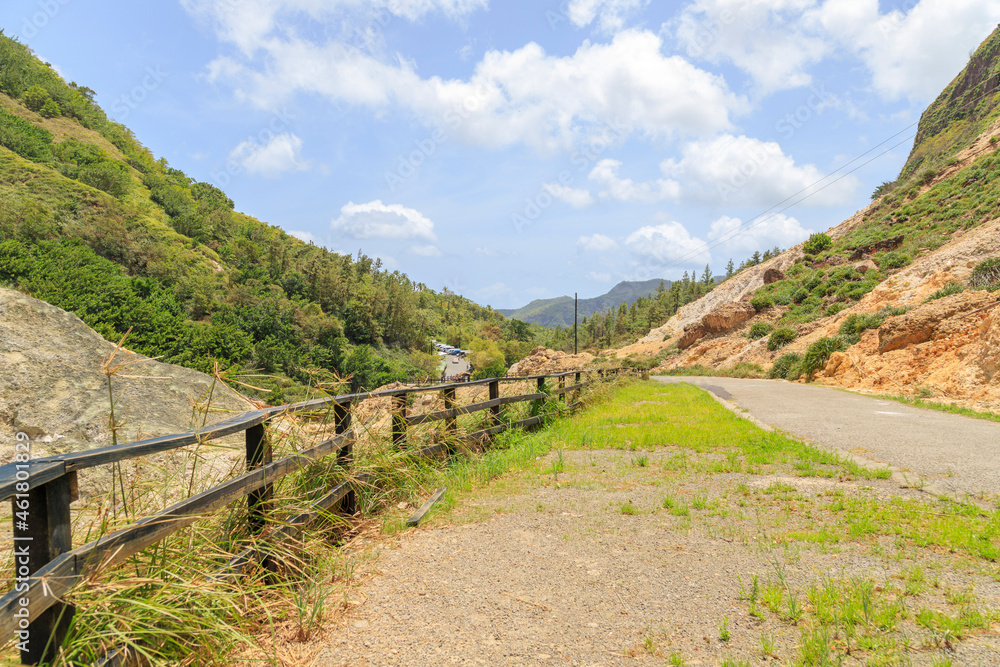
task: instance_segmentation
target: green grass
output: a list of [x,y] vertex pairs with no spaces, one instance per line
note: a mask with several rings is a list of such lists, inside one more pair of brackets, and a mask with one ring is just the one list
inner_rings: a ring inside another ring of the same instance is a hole
[[934,402],[905,396],[886,394],[873,395],[873,397],[886,400],[891,400],[900,403],[916,407],[950,413],[978,419],[996,422],[1000,422],[1000,414],[986,411],[979,411],[959,406]]

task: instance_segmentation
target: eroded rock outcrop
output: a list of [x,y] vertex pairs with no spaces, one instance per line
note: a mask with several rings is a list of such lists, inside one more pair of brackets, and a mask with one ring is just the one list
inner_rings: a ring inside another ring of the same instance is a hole
[[949,322],[954,316],[972,311],[993,301],[993,297],[989,293],[972,291],[958,294],[928,302],[903,315],[891,318],[878,329],[878,350],[880,354],[930,340],[939,328],[966,328],[966,324],[962,322]]
[[701,324],[706,333],[711,334],[725,333],[740,326],[756,314],[756,310],[749,303],[738,302],[736,303],[723,304],[702,318]]
[[597,357],[585,351],[575,355],[549,349],[539,346],[532,350],[530,355],[511,366],[507,374],[511,376],[526,376],[560,372],[581,369],[591,364]]

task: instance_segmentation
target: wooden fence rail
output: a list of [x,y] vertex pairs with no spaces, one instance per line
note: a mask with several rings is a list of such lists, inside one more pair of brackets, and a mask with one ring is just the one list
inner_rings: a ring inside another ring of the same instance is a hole
[[[356,513],[358,487],[368,481],[368,474],[352,472],[356,435],[351,426],[351,406],[362,400],[387,396],[391,401],[391,441],[395,447],[405,448],[408,428],[426,423],[445,420],[445,441],[409,453],[414,457],[431,457],[451,453],[458,440],[457,417],[489,410],[489,427],[463,436],[466,441],[482,440],[512,428],[523,428],[544,423],[541,415],[506,424],[501,418],[503,406],[557,396],[563,401],[572,392],[574,408],[580,391],[592,382],[581,380],[584,373],[603,380],[629,371],[623,368],[494,379],[343,395],[252,411],[195,431],[154,438],[123,445],[30,460],[27,440],[18,439],[15,462],[0,466],[0,500],[12,500],[15,587],[0,598],[0,637],[15,637],[23,665],[52,660],[66,633],[75,608],[61,600],[81,579],[118,563],[215,511],[247,498],[247,537],[254,539],[266,534],[270,541],[295,536],[311,521],[337,507],[346,516]],[[87,544],[73,548],[70,504],[77,499],[77,470],[161,453],[241,432],[245,432],[247,473],[186,499]],[[308,512],[275,520],[271,511],[273,484],[284,476],[334,454],[348,477],[323,493]],[[274,462],[267,428],[271,419],[286,414],[313,412],[332,409],[335,435],[313,447]],[[242,551],[209,579],[218,580],[243,573],[256,564],[268,567],[267,549],[256,545]],[[411,394],[440,393],[445,410],[407,415]],[[489,400],[464,406],[456,405],[457,388],[487,385]],[[536,381],[536,393],[500,397],[501,383]],[[108,655],[102,664],[127,664],[127,657],[120,649]],[[559,387],[547,391],[546,380],[559,380]],[[573,384],[565,385],[571,375]]]

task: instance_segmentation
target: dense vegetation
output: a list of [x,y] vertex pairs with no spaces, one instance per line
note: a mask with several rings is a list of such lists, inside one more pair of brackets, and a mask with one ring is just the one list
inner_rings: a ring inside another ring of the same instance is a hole
[[223,368],[264,373],[251,383],[270,390],[266,400],[279,402],[296,397],[319,374],[351,375],[353,389],[372,388],[395,379],[427,380],[437,375],[438,360],[428,341],[434,336],[465,347],[491,348],[493,368],[528,351],[532,334],[524,328],[514,331],[501,315],[448,292],[436,292],[398,272],[385,271],[377,259],[336,254],[291,237],[279,229],[235,211],[234,202],[216,187],[195,181],[150,153],[124,126],[110,121],[93,99],[93,90],[65,81],[23,45],[0,34],[0,283],[14,286],[76,314],[105,337],[116,342],[131,328],[127,345],[138,352],[207,371],[217,362]]

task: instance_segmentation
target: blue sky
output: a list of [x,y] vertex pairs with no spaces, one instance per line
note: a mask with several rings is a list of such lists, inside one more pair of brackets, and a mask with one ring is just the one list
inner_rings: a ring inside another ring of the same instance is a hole
[[[896,177],[912,145],[913,123],[1000,20],[1000,3],[989,0],[696,0],[688,3],[630,0],[164,0],[152,3],[69,0],[7,0],[0,9],[0,24],[71,80],[94,89],[108,115],[128,125],[151,150],[194,178],[221,186],[243,211],[337,252],[364,252],[436,290],[447,288],[494,307],[518,307],[537,297],[602,294],[620,280],[675,278],[710,264],[716,273],[760,249],[788,247],[845,219],[867,204],[876,185]],[[850,169],[884,152],[879,158],[836,181],[819,179],[863,155]],[[801,202],[786,210],[771,208],[797,193]]]

